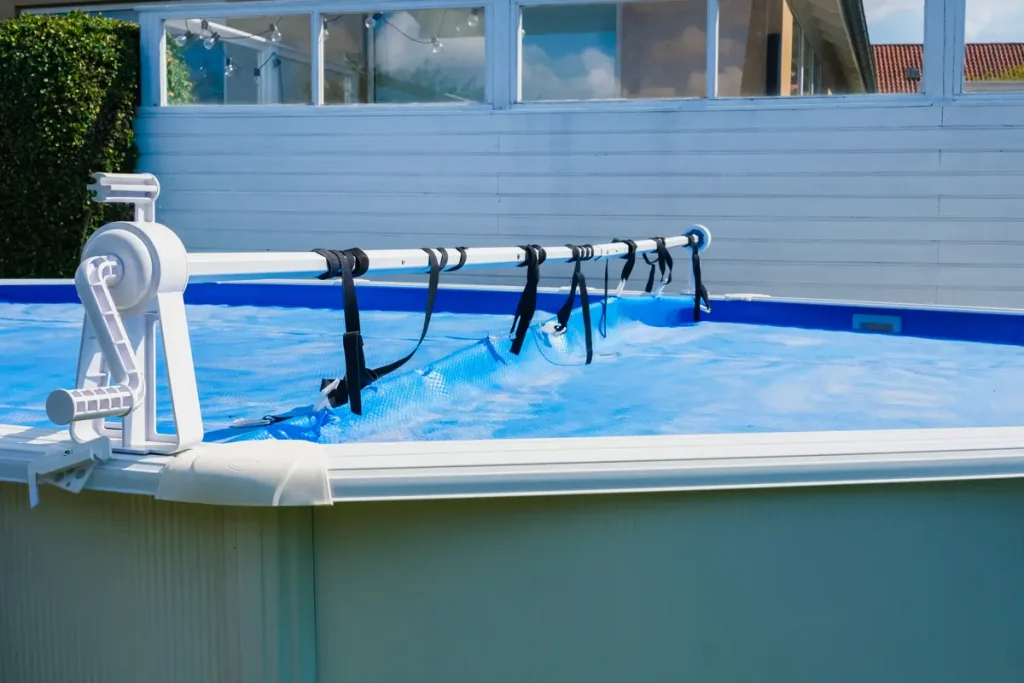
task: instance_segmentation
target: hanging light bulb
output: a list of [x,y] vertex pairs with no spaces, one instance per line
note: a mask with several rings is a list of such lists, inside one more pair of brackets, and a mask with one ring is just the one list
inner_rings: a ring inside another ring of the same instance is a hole
[[180,47],[184,47],[194,36],[190,30],[186,30],[186,32],[175,37],[173,42]]
[[208,50],[212,50],[217,43],[220,37],[218,33],[213,33],[207,36],[203,39],[203,43],[204,47]]
[[480,21],[478,10],[475,8],[470,10],[470,14],[466,22],[469,27],[474,28],[478,26]]
[[282,35],[276,24],[277,23],[271,23],[270,26],[271,31],[270,36],[270,42],[278,42],[282,39]]
[[378,17],[379,16],[376,12],[372,14],[368,15],[364,22],[365,27],[368,29],[372,29],[376,26]]
[[259,84],[261,79],[261,71],[259,67],[255,67],[253,73],[253,81],[255,84]]
[[432,52],[436,54],[441,52],[444,46],[437,36],[431,38]]
[[328,24],[328,20],[323,18],[322,25],[322,35],[323,39],[327,39],[329,37]]
[[229,56],[226,60],[224,72],[226,76],[230,77],[236,69],[232,59]]

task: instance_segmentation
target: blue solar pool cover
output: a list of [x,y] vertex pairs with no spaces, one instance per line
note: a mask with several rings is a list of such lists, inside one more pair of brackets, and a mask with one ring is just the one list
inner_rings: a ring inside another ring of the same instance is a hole
[[[300,308],[206,305],[189,305],[189,324],[208,440],[301,439],[322,443],[505,438],[1007,426],[1023,423],[1017,393],[1024,384],[1024,349],[1015,345],[720,322],[691,323],[692,298],[679,296],[614,299],[608,306],[608,338],[595,333],[594,363],[584,366],[581,317],[576,310],[563,337],[544,331],[545,315],[540,313],[520,356],[509,354],[511,315],[435,313],[427,340],[410,365],[364,389],[364,414],[356,417],[344,406],[332,411],[310,412],[322,377],[337,376],[342,367],[340,311]],[[49,426],[43,407],[50,389],[72,386],[82,319],[80,304],[0,304],[0,371],[4,392],[0,407],[0,423]],[[423,313],[368,311],[363,315],[368,365],[384,364],[407,353],[418,337]],[[230,428],[232,420],[291,412],[300,416],[268,427]],[[164,387],[159,387],[162,431],[169,430],[171,413]],[[599,303],[592,308],[595,326],[601,314]]]
[[[550,325],[535,325],[521,355],[512,356],[508,334],[493,334],[415,369],[371,385],[365,392],[363,416],[354,415],[345,407],[327,411],[299,410],[300,416],[261,428],[217,431],[209,438],[223,440],[300,439],[324,443],[384,441],[823,430],[1014,425],[1022,420],[1007,389],[1024,381],[1024,355],[1019,347],[719,323],[691,323],[692,299],[680,297],[614,299],[607,308],[608,338],[596,334],[594,363],[584,366],[583,331],[578,310],[564,335],[550,335]],[[594,321],[603,313],[599,303],[593,306]]]

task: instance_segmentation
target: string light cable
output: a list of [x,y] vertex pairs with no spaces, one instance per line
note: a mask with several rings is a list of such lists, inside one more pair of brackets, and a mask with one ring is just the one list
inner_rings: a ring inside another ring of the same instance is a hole
[[172,39],[178,47],[183,47],[196,40],[202,40],[203,46],[210,51],[220,42],[230,42],[257,39],[267,36],[268,42],[277,43],[283,38],[279,25],[284,17],[279,17],[275,22],[271,22],[267,28],[260,32],[247,34],[242,36],[226,37],[211,29],[208,20],[204,19],[200,20],[200,33],[193,33],[189,25],[189,21],[197,21],[185,19],[185,32],[176,36]]

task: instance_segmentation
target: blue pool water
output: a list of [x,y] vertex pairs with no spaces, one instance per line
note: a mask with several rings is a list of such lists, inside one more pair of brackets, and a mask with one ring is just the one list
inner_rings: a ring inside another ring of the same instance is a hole
[[[566,336],[553,337],[535,327],[520,357],[508,353],[510,315],[435,314],[427,341],[409,366],[364,390],[364,416],[354,416],[344,407],[257,429],[227,429],[231,420],[289,411],[313,403],[321,377],[336,376],[342,367],[340,311],[266,307],[189,306],[189,316],[205,423],[212,440],[299,438],[321,442],[466,439],[1004,426],[1022,425],[1024,413],[1015,397],[1024,384],[1024,350],[1021,346],[717,322],[688,323],[690,299],[667,297],[656,302],[648,298],[615,300],[608,306],[608,338],[595,333],[595,362],[585,367],[578,310]],[[0,373],[5,389],[0,405],[0,423],[48,426],[43,407],[48,390],[72,384],[82,315],[80,306],[0,304]],[[422,321],[422,313],[364,311],[362,315],[368,365],[378,365],[404,355],[417,340]]]

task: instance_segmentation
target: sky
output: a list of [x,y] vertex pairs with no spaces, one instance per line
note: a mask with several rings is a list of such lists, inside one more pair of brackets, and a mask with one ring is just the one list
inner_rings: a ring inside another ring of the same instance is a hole
[[[965,33],[967,42],[1024,42],[1024,0],[967,0]],[[863,0],[871,41],[875,43],[919,43],[923,41],[923,14],[924,0]]]

